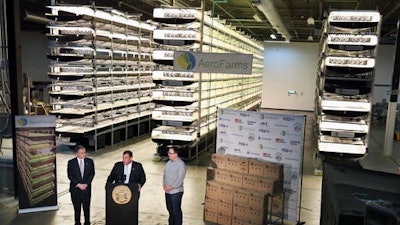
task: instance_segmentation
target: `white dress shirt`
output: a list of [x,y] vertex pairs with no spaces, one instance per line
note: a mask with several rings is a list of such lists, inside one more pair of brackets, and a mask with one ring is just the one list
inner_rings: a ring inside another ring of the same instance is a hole
[[124,165],[124,175],[126,176],[125,179],[124,183],[126,184],[129,183],[129,180],[132,167],[132,162],[127,165]]

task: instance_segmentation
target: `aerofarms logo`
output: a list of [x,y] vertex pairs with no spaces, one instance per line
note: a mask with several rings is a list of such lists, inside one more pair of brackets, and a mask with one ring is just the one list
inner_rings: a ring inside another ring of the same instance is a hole
[[19,118],[17,121],[18,125],[21,126],[26,126],[28,124],[28,120],[25,118]]
[[208,72],[217,73],[242,74],[252,74],[252,68],[253,56],[252,54],[230,53],[206,53],[190,51],[174,51],[174,60],[173,64],[176,71],[186,71],[201,72],[210,73]]
[[245,70],[249,68],[251,66],[247,63],[237,62],[232,62],[225,60],[217,60],[213,61],[211,60],[207,61],[202,59],[199,62],[199,67],[203,68],[216,69],[243,69]]
[[196,60],[193,54],[189,52],[185,52],[181,54],[177,57],[177,63],[179,67],[183,70],[190,71],[194,68],[196,64]]

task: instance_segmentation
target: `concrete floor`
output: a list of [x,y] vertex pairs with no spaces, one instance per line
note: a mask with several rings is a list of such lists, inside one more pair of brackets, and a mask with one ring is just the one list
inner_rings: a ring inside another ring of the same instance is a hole
[[[164,193],[161,186],[162,176],[165,162],[153,162],[153,156],[156,146],[147,136],[124,144],[117,145],[112,148],[104,149],[94,152],[89,152],[88,157],[94,158],[96,175],[93,181],[94,188],[92,194],[91,216],[92,224],[96,225],[105,224],[105,192],[104,185],[107,177],[114,163],[121,160],[123,150],[134,150],[134,160],[141,162],[147,175],[147,181],[142,190],[139,206],[139,225],[166,225],[168,216],[165,208]],[[17,214],[18,201],[9,196],[0,193],[0,220],[2,225],[46,225],[73,224],[73,210],[68,189],[69,184],[66,173],[67,161],[75,156],[72,150],[57,152],[58,210],[23,214]],[[187,175],[185,181],[185,192],[183,199],[184,225],[205,225],[210,224],[203,221],[203,202],[205,193],[206,169],[209,165],[211,153],[204,153],[197,160],[187,163]],[[304,154],[304,165],[301,212],[299,220],[309,225],[318,225],[320,220],[321,176],[314,176],[314,170],[315,162],[312,157],[313,153],[308,150]],[[362,160],[362,165],[370,169],[393,173],[397,173],[398,163],[399,144],[395,143],[394,157],[384,157],[381,152],[384,130],[384,124],[377,122],[371,132],[370,147],[368,157]],[[296,224],[288,221],[284,224]]]

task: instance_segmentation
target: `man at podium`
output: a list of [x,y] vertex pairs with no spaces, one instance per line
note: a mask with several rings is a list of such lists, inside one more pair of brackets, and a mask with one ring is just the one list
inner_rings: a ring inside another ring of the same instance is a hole
[[127,150],[123,152],[122,161],[115,163],[113,168],[110,174],[107,179],[107,183],[123,183],[128,184],[137,183],[138,185],[138,191],[140,192],[142,188],[146,181],[146,176],[143,168],[141,163],[134,161],[133,160],[133,155],[132,151],[128,150]]
[[122,161],[115,163],[111,172],[107,179],[106,186],[106,225],[123,225],[127,224],[134,225],[138,225],[138,203],[141,189],[146,181],[146,176],[141,163],[133,161],[132,151],[127,150],[123,152]]

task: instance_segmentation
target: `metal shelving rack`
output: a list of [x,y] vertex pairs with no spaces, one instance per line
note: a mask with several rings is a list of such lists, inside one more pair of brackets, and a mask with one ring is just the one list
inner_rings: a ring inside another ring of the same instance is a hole
[[[200,152],[212,148],[215,142],[214,134],[217,120],[216,116],[217,108],[226,108],[242,110],[249,110],[258,108],[261,100],[263,57],[264,48],[261,44],[224,24],[219,19],[204,15],[200,10],[183,8],[159,8],[154,10],[154,17],[158,27],[154,33],[154,38],[159,44],[153,53],[154,61],[161,64],[153,74],[153,79],[157,84],[157,88],[153,92],[153,101],[158,104],[151,117],[160,125],[152,130],[152,140],[158,144],[157,155],[166,156],[166,146],[171,144],[180,145],[185,151],[180,153],[184,158],[189,159],[196,157]],[[253,75],[206,73],[180,72],[173,71],[172,65],[174,50],[185,50],[215,53],[240,53],[253,54]],[[170,37],[174,37],[173,42]]]
[[71,141],[86,142],[87,146],[92,146],[95,150],[150,131],[151,112],[155,105],[152,101],[152,90],[155,85],[152,80],[152,73],[154,66],[152,59],[152,33],[155,27],[139,21],[139,16],[125,14],[109,8],[101,8],[94,6],[79,6],[53,5],[49,7],[52,12],[46,16],[54,20],[48,25],[49,31],[47,36],[50,42],[50,50],[48,56],[51,60],[49,76],[52,80],[50,95],[52,108],[51,113],[58,116],[56,131],[60,136],[69,137]]
[[371,114],[372,96],[376,53],[380,29],[381,17],[378,11],[331,11],[325,21],[322,36],[320,43],[320,59],[317,80],[317,93],[316,104],[318,143],[319,153],[325,156],[339,158],[361,158],[367,153]]

